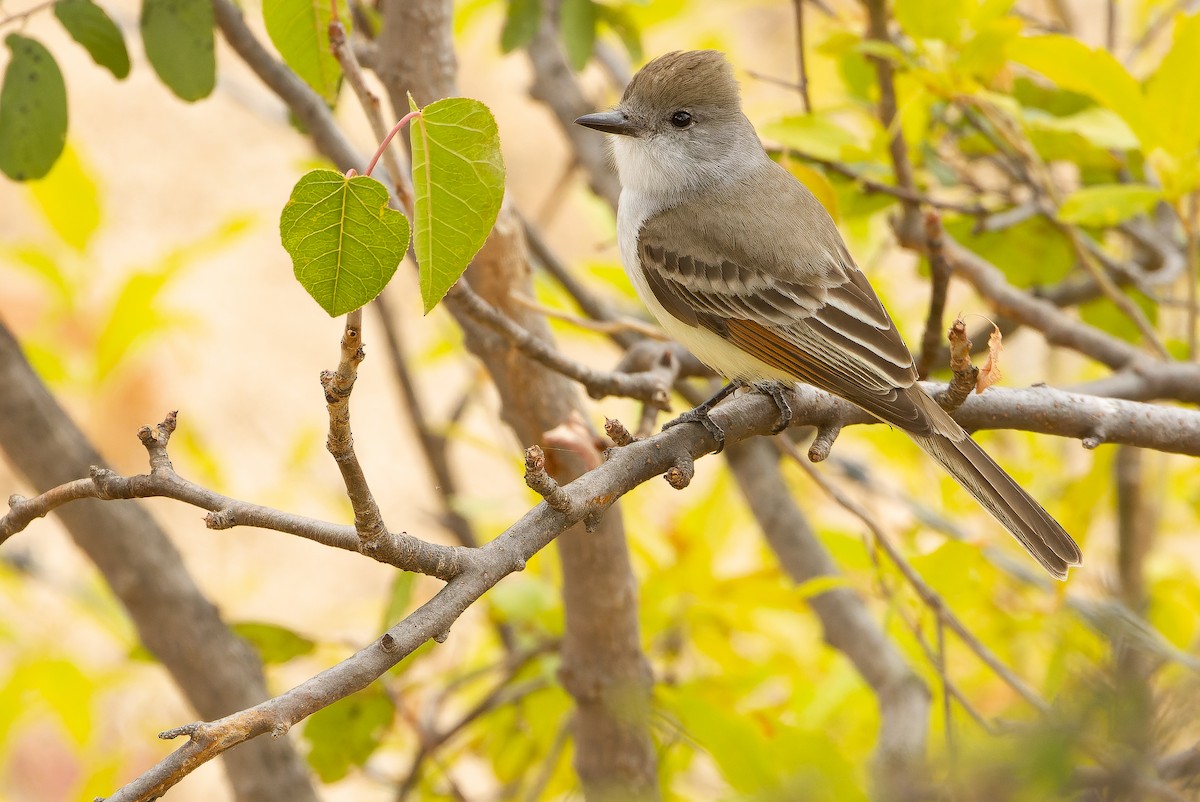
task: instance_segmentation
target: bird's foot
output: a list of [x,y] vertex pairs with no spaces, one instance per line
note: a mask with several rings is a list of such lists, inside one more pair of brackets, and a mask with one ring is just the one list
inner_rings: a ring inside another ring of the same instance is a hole
[[769,396],[776,406],[779,413],[778,421],[771,430],[772,435],[777,434],[788,428],[793,417],[793,411],[787,398],[790,388],[781,382],[773,381],[754,382],[750,386],[757,392]]
[[723,450],[725,443],[725,432],[710,418],[711,405],[705,403],[680,415],[674,419],[665,423],[661,429],[665,430],[686,423],[700,423],[717,442],[717,447],[712,453],[717,454]]
[[738,387],[733,382],[724,387],[708,400],[691,410],[664,424],[662,428],[664,431],[675,426],[685,423],[700,423],[716,442],[717,446],[713,453],[719,453],[723,450],[725,443],[725,433],[711,418],[709,413],[717,404],[731,394]]

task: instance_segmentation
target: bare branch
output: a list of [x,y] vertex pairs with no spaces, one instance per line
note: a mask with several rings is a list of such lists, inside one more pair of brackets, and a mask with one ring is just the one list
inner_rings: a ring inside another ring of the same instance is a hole
[[328,450],[334,458],[342,475],[354,515],[354,525],[364,550],[370,552],[389,535],[355,452],[349,418],[349,401],[357,376],[357,367],[365,356],[361,338],[362,309],[348,313],[341,343],[341,357],[336,371],[323,371],[321,376],[329,417]]
[[1009,283],[999,269],[946,235],[943,250],[956,275],[966,280],[1003,315],[1042,332],[1048,343],[1075,350],[1116,370],[1132,369],[1150,389],[1147,398],[1173,398],[1194,403],[1200,402],[1200,365],[1192,363],[1162,362],[1149,358],[1135,346],[1071,317],[1052,303],[1023,292]]
[[69,500],[87,498],[106,500],[163,497],[170,498],[210,511],[204,522],[210,529],[226,529],[236,526],[253,526],[295,535],[329,546],[366,554],[380,562],[448,580],[462,572],[470,559],[468,550],[429,543],[403,533],[393,534],[386,532],[369,546],[363,543],[354,528],[325,522],[227,497],[185,480],[173,470],[165,449],[176,420],[173,413],[156,427],[143,427],[138,433],[150,456],[152,473],[125,477],[103,468],[93,467],[90,480],[79,480],[69,483],[70,492],[55,488],[32,499],[19,498],[16,506],[0,520],[0,532],[16,533],[35,518],[43,516]]
[[793,0],[795,20],[798,75],[798,89],[805,114],[812,112],[812,106],[808,86],[808,76],[806,60],[805,45],[804,0]]
[[975,388],[979,371],[971,363],[971,341],[967,336],[963,319],[956,319],[947,334],[950,345],[950,366],[953,373],[952,379],[946,390],[936,393],[935,398],[942,407],[948,411],[952,411],[960,407]]
[[922,379],[927,377],[941,351],[941,334],[951,270],[942,251],[942,229],[940,216],[934,211],[928,211],[924,217],[925,229],[926,251],[931,271],[931,286],[929,307],[920,352],[916,365],[918,374]]
[[472,290],[465,279],[459,281],[447,295],[447,301],[475,320],[501,335],[526,356],[565,376],[582,384],[593,398],[620,396],[632,398],[663,408],[669,407],[669,384],[665,384],[659,376],[651,372],[636,374],[601,372],[567,358],[549,343],[533,335],[509,318],[501,314]]

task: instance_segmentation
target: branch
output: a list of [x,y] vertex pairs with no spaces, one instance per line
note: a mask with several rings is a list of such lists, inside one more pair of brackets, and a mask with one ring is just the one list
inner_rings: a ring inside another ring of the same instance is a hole
[[638,374],[599,371],[567,358],[548,342],[533,335],[511,319],[503,315],[473,291],[467,281],[463,278],[448,292],[447,299],[451,305],[500,335],[527,357],[558,373],[582,384],[592,398],[599,399],[610,396],[620,396],[636,399],[660,408],[669,408],[669,385],[653,372]]
[[[1172,398],[1192,403],[1200,403],[1200,365],[1193,363],[1165,362],[1151,359],[1135,346],[1072,317],[1048,301],[1037,298],[1012,286],[998,268],[946,235],[944,241],[943,251],[956,275],[963,278],[1001,314],[1042,332],[1048,344],[1071,348],[1115,370],[1131,370],[1139,376],[1147,391],[1146,398]],[[921,244],[900,238],[907,247],[922,248]]]
[[[268,697],[261,663],[251,647],[227,628],[218,609],[197,586],[168,535],[142,504],[102,504],[88,502],[58,506],[57,514],[70,538],[95,566],[127,612],[141,642],[160,661],[198,716],[215,717],[252,705]],[[12,468],[34,487],[49,487],[65,483],[103,461],[100,455],[35,374],[9,330],[0,323],[0,442]],[[223,759],[234,797],[239,802],[316,802],[306,764],[287,741],[263,740]],[[8,532],[0,523],[0,541]]]
[[176,425],[175,413],[171,413],[156,427],[142,427],[138,434],[150,457],[151,473],[126,477],[104,468],[92,467],[90,480],[78,480],[68,483],[69,490],[55,488],[31,499],[15,495],[9,499],[10,511],[0,519],[0,542],[23,529],[33,520],[44,515],[70,500],[84,498],[106,500],[161,497],[174,499],[210,511],[205,520],[207,528],[221,530],[241,525],[258,527],[295,535],[329,546],[366,554],[380,562],[447,580],[461,573],[469,563],[471,551],[462,548],[436,545],[405,534],[385,533],[369,547],[361,540],[353,527],[333,524],[234,499],[214,492],[182,478],[174,471],[165,448]]
[[531,96],[545,105],[552,111],[561,131],[567,139],[576,158],[586,172],[592,191],[615,208],[620,192],[620,184],[609,160],[602,138],[573,123],[576,118],[595,110],[596,105],[584,95],[561,50],[558,33],[549,13],[543,13],[539,28],[527,50],[533,70],[534,79],[530,91]]
[[930,300],[920,352],[916,365],[918,375],[925,379],[941,352],[941,333],[951,270],[942,251],[942,229],[940,216],[934,211],[928,211],[924,217],[927,254],[931,272]]
[[307,132],[317,149],[328,158],[343,172],[352,168],[361,170],[366,165],[361,155],[355,151],[334,121],[327,103],[286,65],[279,61],[262,44],[246,24],[241,10],[230,0],[212,0],[217,25],[227,41],[239,56],[286,105]]
[[[194,724],[167,734],[191,736],[188,743],[114,796],[114,800],[146,799],[161,794],[197,766],[237,744],[266,732],[281,733],[310,713],[366,686],[428,639],[442,639],[455,619],[503,576],[523,568],[527,560],[568,528],[588,518],[598,520],[624,493],[658,475],[677,469],[712,451],[717,444],[702,426],[683,425],[612,451],[608,460],[560,488],[567,503],[540,503],[496,539],[477,550],[442,549],[438,552],[458,557],[457,568],[441,592],[372,645],[278,698],[215,722]],[[165,450],[173,421],[169,418],[158,429],[144,428],[139,434],[151,455],[152,475],[124,480],[101,471],[94,481],[103,492],[95,497],[126,497],[123,491],[161,482],[167,495],[192,503],[217,496],[174,477]],[[725,403],[711,413],[731,445],[771,430],[777,422],[777,411],[771,399],[747,393]],[[793,424],[821,425],[855,416],[861,422],[862,413],[847,403],[805,386],[796,388]],[[988,401],[988,397],[1012,396],[995,415],[1036,421],[1040,416],[1022,409],[1022,405],[1043,403],[1060,392],[1045,389],[993,391],[969,400],[955,415],[968,421],[1000,403]],[[1200,413],[1092,398],[1091,403],[1112,404],[1113,417],[1136,412],[1153,419],[1157,412],[1184,413],[1192,428],[1191,440],[1200,454]],[[349,527],[339,527],[343,539],[358,544],[358,539]],[[1073,408],[1090,400],[1080,398]]]
[[349,400],[357,377],[357,367],[365,357],[361,338],[362,310],[357,309],[347,315],[343,336],[340,343],[341,357],[336,371],[323,371],[321,377],[329,418],[327,448],[335,460],[341,473],[354,515],[354,525],[364,552],[370,552],[389,537],[378,506],[370,490],[355,451],[350,426]]
[[[894,83],[894,72],[891,62],[886,58],[872,55],[867,58],[875,64],[879,94],[878,115],[884,131],[890,137],[888,142],[896,185],[907,190],[915,190],[914,175],[902,129],[899,124],[897,99]],[[868,23],[865,38],[891,44],[888,28],[887,0],[862,0],[868,12]],[[917,204],[911,200],[902,200],[904,214],[898,224],[902,230],[915,232],[920,226]]]

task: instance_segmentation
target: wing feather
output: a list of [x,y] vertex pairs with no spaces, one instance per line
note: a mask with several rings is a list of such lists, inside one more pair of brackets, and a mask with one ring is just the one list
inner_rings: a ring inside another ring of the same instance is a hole
[[917,377],[910,352],[868,282],[847,255],[834,268],[812,284],[788,281],[727,259],[704,260],[660,241],[643,227],[637,252],[650,289],[666,311],[685,324],[705,327],[768,364],[799,379],[852,401],[885,421],[920,434],[931,431],[922,410],[903,390],[913,386]]

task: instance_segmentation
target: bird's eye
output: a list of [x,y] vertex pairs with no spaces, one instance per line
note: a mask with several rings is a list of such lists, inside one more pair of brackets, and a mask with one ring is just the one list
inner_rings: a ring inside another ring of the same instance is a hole
[[688,127],[693,121],[692,115],[688,112],[683,110],[679,110],[674,113],[670,119],[673,126],[680,129]]

